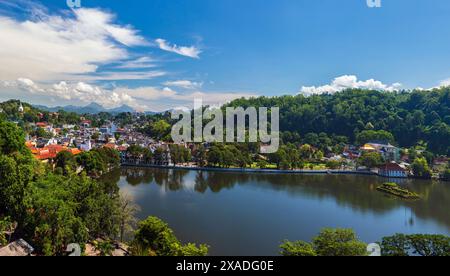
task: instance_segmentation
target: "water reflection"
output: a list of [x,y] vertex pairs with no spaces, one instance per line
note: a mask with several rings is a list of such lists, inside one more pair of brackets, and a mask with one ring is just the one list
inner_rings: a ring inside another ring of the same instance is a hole
[[[142,169],[136,168],[127,168],[117,170],[104,177],[105,182],[119,183],[121,176],[130,186],[149,185],[157,185],[165,191],[178,191],[187,190],[202,194],[210,193],[217,194],[225,190],[231,190],[236,186],[251,187],[286,193],[291,197],[306,197],[319,200],[333,199],[339,205],[363,213],[384,214],[401,207],[405,207],[405,224],[414,225],[415,217],[427,220],[433,220],[450,230],[450,183],[406,179],[402,180],[396,180],[400,185],[405,186],[421,195],[422,199],[418,201],[407,201],[396,199],[376,191],[377,187],[387,180],[375,177],[347,175],[313,175],[267,174],[260,173],[254,174],[227,172],[172,170],[149,168]],[[406,214],[408,209],[411,214]]]

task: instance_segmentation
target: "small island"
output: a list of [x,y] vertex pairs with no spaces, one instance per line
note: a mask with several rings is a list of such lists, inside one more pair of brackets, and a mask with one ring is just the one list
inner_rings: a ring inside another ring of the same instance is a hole
[[378,187],[377,190],[392,195],[405,199],[416,200],[420,199],[420,196],[416,193],[412,192],[407,189],[401,187],[395,183],[384,183],[384,184]]

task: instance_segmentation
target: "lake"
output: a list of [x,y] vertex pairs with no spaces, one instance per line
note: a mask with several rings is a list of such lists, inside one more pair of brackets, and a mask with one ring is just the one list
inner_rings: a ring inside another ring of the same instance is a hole
[[379,241],[382,237],[400,233],[422,233],[450,235],[450,183],[407,179],[395,180],[399,184],[421,195],[422,199],[418,201],[405,201],[391,197],[375,190],[378,186],[388,180],[372,176],[344,175],[305,175],[195,171],[151,168],[123,168],[112,172],[106,176],[109,181],[117,183],[122,191],[130,195],[141,208],[137,218],[144,219],[148,216],[156,216],[167,222],[181,241],[186,242],[205,243],[210,245],[210,255],[242,256],[255,255],[278,255],[279,246],[284,239],[309,241],[323,228],[353,228],[361,239],[368,243]]

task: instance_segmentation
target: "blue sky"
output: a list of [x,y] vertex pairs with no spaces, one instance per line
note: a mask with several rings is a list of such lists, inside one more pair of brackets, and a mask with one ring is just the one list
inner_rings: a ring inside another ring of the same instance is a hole
[[[46,102],[50,105],[73,103],[79,105],[105,98],[101,105],[114,106],[124,103],[143,109],[162,109],[180,105],[186,105],[196,97],[204,97],[207,104],[218,104],[240,96],[335,92],[347,87],[377,88],[387,90],[422,87],[429,88],[450,83],[450,23],[447,18],[450,13],[450,2],[446,0],[382,0],[382,8],[369,8],[364,0],[279,0],[275,1],[241,0],[107,0],[81,0],[82,9],[69,10],[65,0],[45,0],[36,5],[24,0],[14,1],[5,0],[0,7],[0,36],[15,39],[19,46],[11,42],[3,58],[0,44],[0,61],[17,65],[0,68],[0,80],[4,82],[0,95],[1,100],[17,94],[25,100]],[[31,56],[44,56],[54,70],[28,64]],[[87,43],[77,46],[61,33],[75,25],[69,34]],[[62,39],[67,43],[67,51],[79,52],[71,56],[63,51],[64,45],[46,45]],[[86,53],[86,46],[104,45],[105,49]],[[94,24],[98,15],[107,17],[99,26]],[[18,40],[27,35],[28,49]],[[108,31],[89,32],[97,27]],[[85,30],[89,35],[80,34],[77,30]],[[51,49],[48,57],[45,48]]]

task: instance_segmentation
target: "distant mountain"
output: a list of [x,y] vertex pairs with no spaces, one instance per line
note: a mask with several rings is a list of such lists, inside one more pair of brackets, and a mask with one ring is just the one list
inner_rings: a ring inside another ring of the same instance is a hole
[[112,113],[131,113],[135,112],[135,108],[134,110],[132,107],[125,105],[124,105],[120,106],[120,107],[108,110],[107,112]]
[[74,112],[80,114],[97,114],[101,112],[106,112],[114,114],[130,112],[130,113],[135,112],[135,109],[127,105],[123,105],[119,107],[111,109],[107,109],[100,105],[96,103],[92,103],[88,105],[83,107],[70,105],[66,106],[49,107],[41,105],[35,105],[36,108],[47,111],[52,112],[56,112],[62,110],[66,111],[67,112]]

